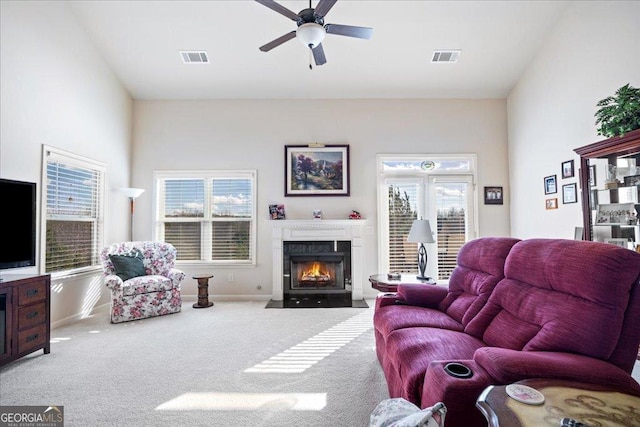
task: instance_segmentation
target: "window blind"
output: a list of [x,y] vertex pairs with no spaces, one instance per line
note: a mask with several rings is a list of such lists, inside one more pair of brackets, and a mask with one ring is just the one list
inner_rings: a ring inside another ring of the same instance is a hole
[[416,243],[406,242],[414,220],[417,219],[417,210],[419,183],[404,183],[402,184],[392,184],[387,186],[388,196],[388,227],[389,245],[388,249],[389,257],[389,270],[395,272],[409,273],[417,271],[417,257],[418,247]]
[[45,151],[46,161],[46,193],[44,197],[45,203],[46,223],[44,260],[45,272],[50,273],[72,270],[79,270],[99,265],[98,252],[103,247],[102,216],[102,205],[104,174],[104,167],[88,160],[54,151]]
[[159,179],[158,196],[161,215],[159,219],[164,240],[174,245],[177,250],[177,259],[181,261],[200,261],[234,263],[254,263],[255,254],[255,173],[227,172],[212,171],[201,178],[176,177]]
[[445,280],[449,278],[453,270],[457,264],[457,254],[459,250],[467,240],[467,212],[468,184],[456,182],[435,182],[437,214],[437,236],[438,266],[438,280]]

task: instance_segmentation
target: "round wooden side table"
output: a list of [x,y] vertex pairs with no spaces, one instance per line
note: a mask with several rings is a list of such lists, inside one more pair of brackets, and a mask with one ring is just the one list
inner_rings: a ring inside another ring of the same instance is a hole
[[198,283],[198,301],[193,304],[193,308],[205,308],[213,306],[214,304],[213,302],[208,300],[208,293],[209,279],[215,276],[211,275],[202,275],[200,276],[193,276],[193,279],[196,279]]

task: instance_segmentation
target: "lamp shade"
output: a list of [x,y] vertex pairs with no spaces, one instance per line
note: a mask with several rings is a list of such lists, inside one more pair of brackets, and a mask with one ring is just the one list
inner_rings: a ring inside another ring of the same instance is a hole
[[435,241],[432,234],[429,221],[420,219],[421,220],[414,220],[409,235],[407,239],[408,242],[425,243],[434,243]]
[[325,29],[321,25],[314,23],[307,23],[298,27],[296,31],[296,36],[301,43],[306,47],[314,48],[318,46],[323,40],[326,34]]
[[138,197],[145,191],[144,189],[134,188],[121,188],[120,191],[122,191],[127,197],[132,198],[134,199]]

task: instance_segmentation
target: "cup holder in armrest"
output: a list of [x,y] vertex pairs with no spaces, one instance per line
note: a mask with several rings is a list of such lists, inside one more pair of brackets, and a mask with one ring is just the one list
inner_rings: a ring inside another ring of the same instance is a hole
[[455,362],[452,362],[445,365],[444,368],[445,372],[452,377],[464,379],[470,378],[474,375],[470,368],[463,364]]

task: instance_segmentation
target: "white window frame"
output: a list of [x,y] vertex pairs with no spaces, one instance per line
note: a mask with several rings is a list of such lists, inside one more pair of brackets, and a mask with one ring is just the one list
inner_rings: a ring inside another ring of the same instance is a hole
[[[387,185],[395,183],[419,183],[421,189],[418,193],[417,208],[418,216],[430,221],[436,239],[437,233],[435,226],[437,219],[437,207],[435,201],[435,182],[463,182],[468,184],[470,188],[468,204],[473,213],[466,216],[469,241],[479,235],[478,226],[478,206],[477,173],[477,156],[473,154],[434,154],[378,154],[376,161],[377,166],[378,220],[378,264],[381,269],[388,265],[389,261],[388,245],[383,242],[389,242],[388,229],[388,196]],[[385,171],[383,167],[384,162],[395,161],[421,161],[424,160],[464,160],[470,162],[470,170],[466,171],[440,170],[425,171],[421,170]],[[433,260],[437,260],[437,244],[426,244],[428,260],[428,276],[437,277],[435,269],[436,264]],[[446,285],[448,281],[437,281]]]
[[[247,220],[251,222],[250,233],[250,260],[211,260],[211,252],[212,242],[209,224],[213,222],[212,218],[207,218],[207,207],[203,217],[190,220],[196,222],[202,222],[205,226],[201,227],[201,260],[176,260],[176,265],[187,266],[201,266],[205,265],[228,266],[256,266],[257,260],[257,170],[209,170],[189,171],[178,170],[174,171],[154,171],[153,188],[153,225],[154,240],[164,241],[163,213],[164,209],[163,199],[160,193],[164,179],[247,179],[251,180],[252,203],[251,218]],[[210,187],[205,184],[205,205],[207,201],[207,196],[210,192]],[[180,222],[188,222],[181,218]]]
[[[107,177],[107,168],[105,163],[91,159],[47,145],[42,145],[42,169],[40,210],[41,214],[40,221],[40,261],[39,270],[41,274],[51,274],[51,278],[62,278],[86,272],[91,272],[102,269],[99,254],[104,246],[104,224],[105,188]],[[92,265],[80,268],[71,269],[48,273],[46,269],[47,235],[47,205],[48,199],[47,195],[48,181],[47,167],[50,159],[58,159],[62,162],[75,165],[81,168],[97,171],[100,175],[97,191],[96,214],[94,232],[92,239]]]

